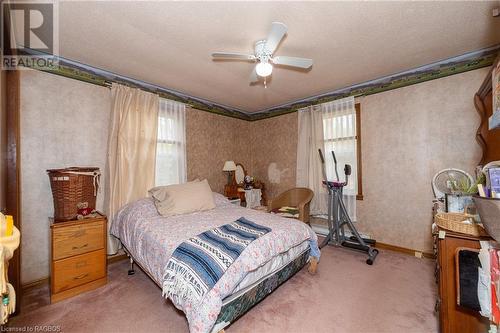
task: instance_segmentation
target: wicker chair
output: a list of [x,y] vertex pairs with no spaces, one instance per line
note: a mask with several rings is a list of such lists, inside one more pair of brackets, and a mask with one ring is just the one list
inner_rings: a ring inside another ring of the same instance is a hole
[[268,211],[270,212],[274,209],[280,208],[286,206],[297,207],[299,211],[299,215],[298,219],[306,223],[309,223],[310,216],[309,213],[309,209],[310,203],[314,195],[313,191],[308,188],[293,188],[282,193],[278,196],[272,200],[268,200]]

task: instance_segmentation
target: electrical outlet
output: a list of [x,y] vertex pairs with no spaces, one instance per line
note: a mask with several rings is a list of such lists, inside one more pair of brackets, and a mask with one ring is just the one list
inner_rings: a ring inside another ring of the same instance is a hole
[[414,255],[416,256],[414,257],[421,258],[423,257],[423,253],[419,251],[415,251]]
[[499,17],[500,15],[500,8],[494,8],[492,11],[493,18],[494,17]]

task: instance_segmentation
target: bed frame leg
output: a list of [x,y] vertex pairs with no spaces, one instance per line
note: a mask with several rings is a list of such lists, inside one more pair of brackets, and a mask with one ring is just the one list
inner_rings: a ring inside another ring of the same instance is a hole
[[315,257],[311,257],[309,264],[308,271],[310,274],[315,275],[317,271],[318,261],[319,260]]
[[133,275],[135,274],[134,265],[134,261],[132,257],[130,255],[129,258],[129,263],[130,267],[129,265],[128,275]]

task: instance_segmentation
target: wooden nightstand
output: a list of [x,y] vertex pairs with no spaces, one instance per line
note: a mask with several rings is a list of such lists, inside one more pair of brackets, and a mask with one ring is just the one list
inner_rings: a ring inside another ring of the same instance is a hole
[[52,303],[77,295],[83,292],[95,289],[106,284],[107,280],[107,257],[106,253],[107,233],[107,220],[105,216],[101,215],[96,218],[54,223],[51,218],[51,277],[50,282]]

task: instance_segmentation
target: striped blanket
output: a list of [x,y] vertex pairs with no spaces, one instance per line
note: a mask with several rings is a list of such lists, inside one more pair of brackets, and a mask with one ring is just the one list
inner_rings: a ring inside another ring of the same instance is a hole
[[193,304],[197,304],[207,292],[209,292],[226,271],[251,242],[271,231],[271,229],[252,222],[242,217],[233,222],[202,233],[185,241],[179,245],[173,253],[164,270],[163,283],[162,282],[163,295],[173,300],[182,299],[190,300]]

